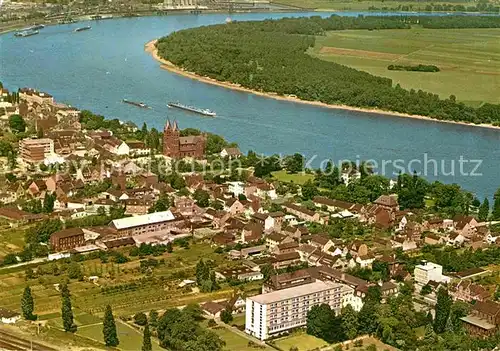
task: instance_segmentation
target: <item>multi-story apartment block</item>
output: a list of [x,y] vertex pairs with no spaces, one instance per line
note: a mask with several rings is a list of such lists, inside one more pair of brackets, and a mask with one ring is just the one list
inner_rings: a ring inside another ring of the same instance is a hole
[[37,163],[44,162],[45,158],[49,157],[54,154],[54,143],[52,139],[45,138],[43,139],[24,139],[20,141],[19,145],[19,149],[21,157],[25,163]]
[[307,322],[307,313],[315,305],[327,304],[338,314],[343,306],[346,296],[353,293],[353,290],[345,285],[336,283],[316,281],[312,283],[271,292],[247,298],[246,303],[246,317],[245,332],[262,340],[265,340],[274,335],[282,333],[288,330],[304,326]]
[[54,233],[50,236],[50,245],[53,251],[57,252],[62,251],[70,250],[79,246],[84,245],[85,241],[85,234],[81,228],[69,228],[58,231]]
[[442,273],[443,267],[437,264],[430,262],[425,262],[425,264],[415,266],[414,272],[415,282],[419,285],[424,286],[430,281],[441,282],[443,281],[443,277]]

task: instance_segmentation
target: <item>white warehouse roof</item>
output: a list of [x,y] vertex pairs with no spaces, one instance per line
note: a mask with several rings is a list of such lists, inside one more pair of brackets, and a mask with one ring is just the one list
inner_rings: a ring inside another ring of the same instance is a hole
[[170,210],[166,211],[148,214],[131,217],[122,218],[113,220],[112,224],[115,228],[119,230],[150,224],[162,223],[162,222],[174,220],[175,217]]

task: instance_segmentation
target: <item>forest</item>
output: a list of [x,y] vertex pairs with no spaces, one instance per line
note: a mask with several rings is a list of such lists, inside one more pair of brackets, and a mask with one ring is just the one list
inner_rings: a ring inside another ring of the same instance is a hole
[[430,28],[500,28],[500,18],[491,16],[458,16],[428,17],[394,16],[381,17],[373,16],[346,17],[334,16],[326,18],[317,16],[308,18],[285,18],[277,20],[238,22],[188,29],[173,33],[158,40],[157,47],[159,55],[186,70],[221,81],[234,83],[253,90],[281,95],[293,95],[305,101],[320,101],[331,105],[340,104],[363,108],[374,108],[408,114],[427,116],[436,119],[500,125],[500,105],[486,103],[476,109],[457,102],[454,95],[442,100],[438,95],[420,90],[406,90],[397,85],[393,86],[391,79],[379,77],[335,63],[323,61],[307,54],[308,49],[314,46],[316,36],[325,35],[326,31],[352,29],[379,30],[388,29],[407,29],[414,25]]

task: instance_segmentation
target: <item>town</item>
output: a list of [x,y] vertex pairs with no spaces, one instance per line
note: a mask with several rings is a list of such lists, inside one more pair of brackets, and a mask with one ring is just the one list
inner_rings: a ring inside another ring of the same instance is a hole
[[125,350],[274,350],[450,350],[455,343],[464,345],[463,350],[493,349],[500,341],[500,190],[481,201],[457,185],[431,183],[413,174],[401,174],[391,179],[370,173],[364,165],[328,163],[326,169],[304,169],[305,158],[300,154],[260,156],[253,151],[243,154],[237,144],[220,136],[182,126],[166,117],[163,131],[107,118],[58,102],[51,94],[26,87],[13,92],[0,88],[0,159],[2,170],[0,186],[0,336],[0,347],[36,345],[37,350],[65,349],[68,345],[99,349],[110,346]]

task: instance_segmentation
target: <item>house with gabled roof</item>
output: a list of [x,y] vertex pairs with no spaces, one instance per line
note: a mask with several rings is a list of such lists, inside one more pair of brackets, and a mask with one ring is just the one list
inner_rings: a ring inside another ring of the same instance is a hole
[[477,231],[477,227],[479,223],[474,217],[470,216],[456,215],[453,219],[454,227],[456,232],[462,235],[462,236],[466,238],[470,238],[475,235]]

